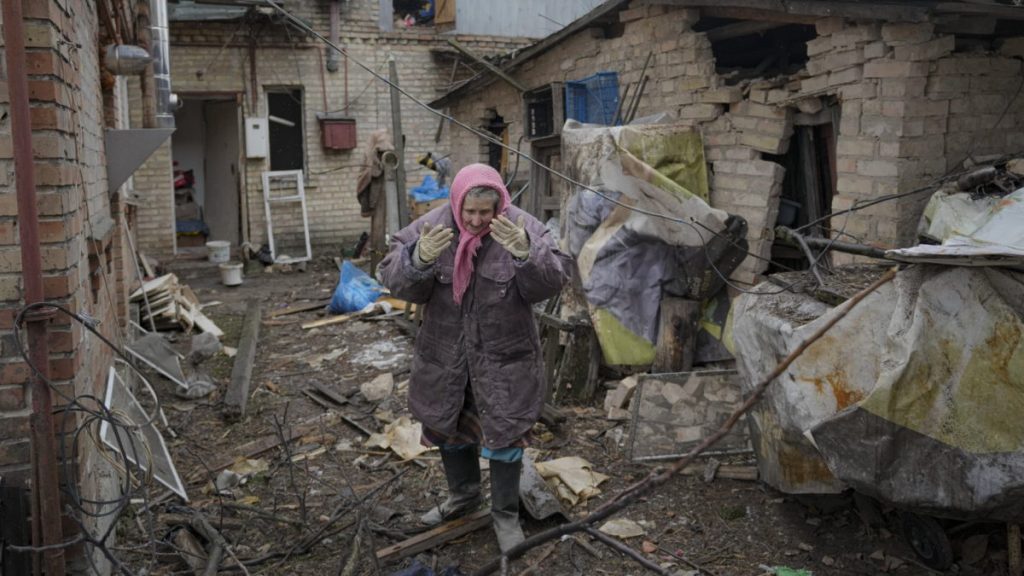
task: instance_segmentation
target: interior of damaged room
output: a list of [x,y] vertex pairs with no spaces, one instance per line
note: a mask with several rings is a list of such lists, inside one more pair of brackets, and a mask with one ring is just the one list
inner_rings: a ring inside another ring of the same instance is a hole
[[[559,6],[454,0],[221,0],[208,2],[99,0],[74,7],[91,15],[100,45],[54,41],[67,66],[96,68],[96,91],[117,95],[97,137],[81,94],[67,103],[68,158],[83,166],[94,144],[108,165],[96,182],[81,169],[59,193],[81,203],[85,214],[58,220],[84,238],[81,293],[54,299],[44,203],[54,190],[17,176],[26,170],[42,180],[40,136],[39,12],[4,5],[4,50],[13,164],[0,189],[18,193],[17,209],[0,212],[0,253],[40,260],[10,299],[0,289],[0,368],[19,365],[25,380],[0,382],[0,574],[335,574],[349,576],[660,574],[672,576],[952,575],[1021,576],[1024,469],[1024,231],[1024,6],[1008,1],[582,0]],[[114,237],[104,252],[90,186],[109,188]],[[231,91],[212,83],[221,72],[234,74]],[[430,70],[409,72],[417,49]],[[159,208],[171,215],[157,227],[146,219]],[[25,444],[27,461],[14,466],[15,447]]]

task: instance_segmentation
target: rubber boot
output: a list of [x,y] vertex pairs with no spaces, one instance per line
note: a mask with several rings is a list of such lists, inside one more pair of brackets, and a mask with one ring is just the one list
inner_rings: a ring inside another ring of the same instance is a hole
[[481,474],[476,446],[450,450],[440,450],[449,491],[449,495],[446,501],[440,505],[435,507],[420,517],[420,522],[425,525],[432,526],[437,525],[445,521],[463,516],[477,509],[482,501],[480,490],[480,484]]
[[522,542],[525,538],[519,523],[519,491],[522,462],[503,462],[491,459],[490,463],[491,483],[491,512],[493,523],[499,546],[503,554],[516,545]]

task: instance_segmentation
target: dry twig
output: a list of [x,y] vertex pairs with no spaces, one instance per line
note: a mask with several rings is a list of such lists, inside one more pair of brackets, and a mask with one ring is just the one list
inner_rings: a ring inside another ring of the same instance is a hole
[[844,307],[837,309],[836,315],[805,340],[783,360],[756,386],[754,391],[741,406],[734,411],[718,431],[706,439],[666,470],[656,468],[644,478],[621,492],[584,518],[554,527],[529,537],[503,555],[495,558],[475,572],[473,576],[488,576],[500,568],[503,559],[514,559],[540,544],[567,534],[590,530],[593,525],[621,511],[669,480],[688,465],[698,456],[725,437],[745,414],[761,399],[771,383],[780,375],[810,346],[819,339],[870,294],[893,279],[896,273],[895,267],[845,303]]

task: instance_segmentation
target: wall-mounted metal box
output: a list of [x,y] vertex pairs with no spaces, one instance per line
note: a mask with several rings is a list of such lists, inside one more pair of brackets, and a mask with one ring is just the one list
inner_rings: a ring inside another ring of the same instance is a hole
[[267,158],[269,151],[269,141],[268,118],[249,117],[245,119],[245,142],[246,158],[251,159],[258,159]]
[[349,150],[357,147],[356,126],[356,121],[354,118],[341,116],[330,114],[318,114],[318,118],[321,130],[322,144],[325,149],[340,150]]

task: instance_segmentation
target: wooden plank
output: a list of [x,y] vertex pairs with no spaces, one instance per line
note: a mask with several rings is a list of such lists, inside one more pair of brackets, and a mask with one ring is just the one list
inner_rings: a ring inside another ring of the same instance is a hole
[[236,419],[244,417],[250,389],[250,384],[259,334],[259,330],[261,317],[259,301],[251,298],[248,302],[237,354],[234,361],[230,382],[224,398],[224,416],[228,419]]
[[701,302],[672,297],[663,297],[659,315],[659,331],[655,358],[652,368],[652,372],[684,372],[692,368],[696,345],[697,326],[700,316]]
[[314,381],[310,382],[310,386],[327,399],[339,405],[344,405],[349,402],[348,398],[335,390],[327,386]]
[[[658,0],[658,4],[697,8],[711,7],[716,8],[746,8],[786,14],[822,17],[836,16],[849,18],[909,22],[926,22],[930,17],[930,10],[924,7],[886,3],[819,0],[790,0],[783,2],[776,0]],[[963,3],[951,2],[945,4],[958,5]],[[956,11],[953,6],[948,11]]]
[[324,299],[319,301],[293,305],[288,307],[271,311],[268,315],[268,318],[276,318],[282,316],[324,308],[330,301],[330,299]]
[[393,562],[436,547],[461,536],[491,525],[490,509],[483,509],[461,518],[450,521],[430,530],[412,537],[402,542],[377,550],[376,555],[378,561]]
[[528,91],[525,87],[502,70],[490,62],[472,52],[453,39],[449,38],[446,40],[451,46],[467,57],[482,65],[505,82],[512,86],[521,93]]
[[301,327],[304,330],[342,323],[354,318],[356,318],[366,314],[352,313],[330,317],[302,324]]
[[800,15],[753,8],[721,7],[701,7],[701,16],[710,17],[769,22],[777,22],[783,24],[793,24],[814,25],[820,18],[813,16]]
[[318,405],[325,410],[329,410],[333,407],[328,401],[324,399],[314,391],[310,389],[303,389],[302,393],[313,402]]
[[434,22],[439,25],[446,24],[456,24],[456,0],[438,0],[436,8]]
[[784,22],[772,21],[741,21],[709,30],[706,33],[707,39],[712,42],[722,41],[760,33],[786,25]]

